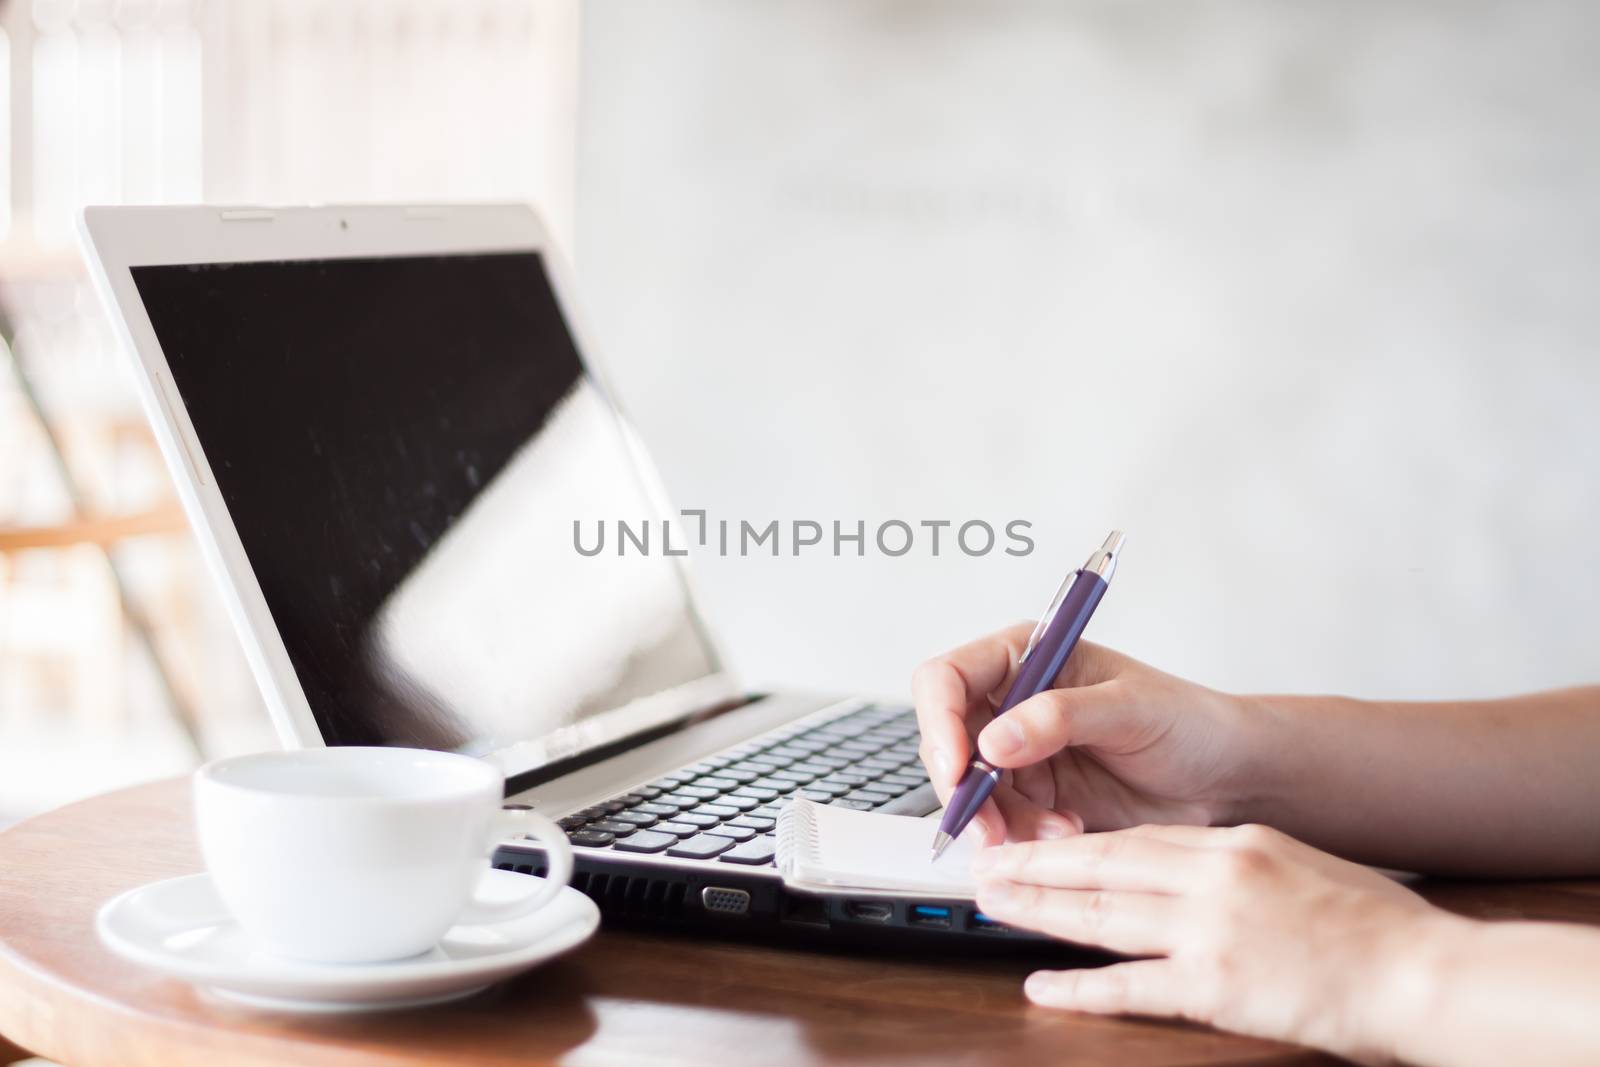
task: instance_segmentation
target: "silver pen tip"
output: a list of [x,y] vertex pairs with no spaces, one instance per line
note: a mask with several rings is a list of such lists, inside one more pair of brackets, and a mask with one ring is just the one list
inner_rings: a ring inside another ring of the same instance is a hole
[[1105,540],[1102,546],[1102,551],[1114,556],[1120,554],[1126,540],[1126,534],[1120,530],[1113,530]]
[[946,850],[954,839],[948,834],[942,831],[936,833],[932,846],[932,857],[930,862],[936,862]]

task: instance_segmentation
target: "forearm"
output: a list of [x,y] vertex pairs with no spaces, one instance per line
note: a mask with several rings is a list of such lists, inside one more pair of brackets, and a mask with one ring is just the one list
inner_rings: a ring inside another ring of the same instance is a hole
[[1390,970],[1389,981],[1375,984],[1369,1019],[1384,1031],[1372,1042],[1405,1063],[1459,1067],[1534,1062],[1550,1065],[1600,1063],[1600,930],[1570,925],[1523,922],[1477,922],[1441,915],[1417,929]]
[[1227,821],[1268,823],[1316,846],[1367,863],[1429,873],[1507,876],[1548,876],[1600,874],[1600,718],[1600,686],[1502,700],[1452,703],[1378,703],[1331,697],[1241,697],[1240,712],[1251,740],[1235,803]]

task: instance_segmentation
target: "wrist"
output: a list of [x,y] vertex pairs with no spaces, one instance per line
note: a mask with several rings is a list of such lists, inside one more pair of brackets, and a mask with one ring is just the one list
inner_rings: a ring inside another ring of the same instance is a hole
[[1252,822],[1275,826],[1305,839],[1307,819],[1318,825],[1332,786],[1328,764],[1338,762],[1339,730],[1330,731],[1327,724],[1337,720],[1348,731],[1363,714],[1364,702],[1336,696],[1226,695],[1236,756],[1229,791],[1228,823]]
[[1411,1061],[1419,1019],[1437,1019],[1441,1005],[1448,1000],[1447,983],[1482,924],[1432,907],[1420,912],[1403,912],[1391,920],[1375,951],[1369,956],[1370,966],[1358,987],[1358,1002],[1349,1016],[1354,1024],[1353,1042],[1364,1061]]
[[1213,825],[1236,825],[1244,823],[1274,824],[1270,814],[1281,805],[1281,794],[1277,784],[1281,780],[1282,740],[1281,715],[1265,697],[1215,692],[1218,703],[1217,715],[1228,754],[1212,806],[1211,821]]

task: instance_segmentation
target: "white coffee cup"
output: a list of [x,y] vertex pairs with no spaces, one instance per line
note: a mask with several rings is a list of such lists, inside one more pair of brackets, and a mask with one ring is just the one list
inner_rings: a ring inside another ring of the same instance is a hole
[[[429,951],[452,925],[502,921],[534,911],[553,899],[572,876],[572,853],[565,834],[548,819],[529,810],[502,810],[503,776],[497,768],[476,758],[435,751],[392,748],[331,747],[232,757],[208,763],[194,775],[194,800],[201,851],[220,898],[244,931],[272,954],[314,962],[359,963],[401,959]],[[543,879],[527,879],[528,893],[511,900],[489,901],[475,895],[496,842],[525,834],[538,840],[548,858],[549,872]]]

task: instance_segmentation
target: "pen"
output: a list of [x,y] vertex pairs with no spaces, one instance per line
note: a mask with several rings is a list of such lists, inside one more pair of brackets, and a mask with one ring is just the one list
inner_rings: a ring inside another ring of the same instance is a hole
[[[1082,567],[1068,575],[1033,631],[1018,662],[1018,673],[995,715],[1003,715],[1017,705],[1049,688],[1059,675],[1104,594],[1113,575],[1125,541],[1123,531],[1113,531]],[[967,825],[997,785],[1004,771],[985,762],[975,754],[946,808],[932,845],[932,858],[936,861]]]

